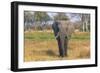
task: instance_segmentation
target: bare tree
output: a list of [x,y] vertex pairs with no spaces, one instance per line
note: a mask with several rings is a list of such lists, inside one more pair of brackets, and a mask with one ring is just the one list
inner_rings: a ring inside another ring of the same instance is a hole
[[82,31],[85,32],[89,32],[90,30],[90,14],[82,14],[82,20],[81,18],[82,24]]
[[34,17],[34,12],[30,11],[24,11],[24,22],[25,30],[30,30],[32,25],[34,21],[33,15]]
[[81,25],[80,30],[84,32],[89,32],[90,30],[90,14],[77,13],[71,13],[71,18],[74,18],[75,17],[79,19],[79,22],[81,22],[80,27]]

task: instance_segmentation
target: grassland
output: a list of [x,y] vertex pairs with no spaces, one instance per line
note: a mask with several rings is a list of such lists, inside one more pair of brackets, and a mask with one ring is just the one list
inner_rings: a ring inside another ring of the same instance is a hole
[[58,55],[59,55],[57,42],[54,36],[53,32],[49,31],[51,32],[43,31],[44,32],[40,31],[30,31],[32,32],[27,32],[23,33],[25,34],[24,40],[25,44],[24,57],[24,61],[44,61],[49,60],[47,61],[52,60],[58,60],[67,59],[65,60],[79,59],[90,58],[90,36],[89,32],[79,32],[73,33],[71,38],[69,42],[68,49],[68,56],[63,58],[59,57]]

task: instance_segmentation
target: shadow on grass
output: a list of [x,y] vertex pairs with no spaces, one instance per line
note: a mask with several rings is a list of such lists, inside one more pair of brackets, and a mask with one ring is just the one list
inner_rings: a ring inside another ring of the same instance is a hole
[[47,55],[52,56],[57,56],[55,57],[59,56],[54,52],[52,50],[48,50],[46,51],[45,51]]
[[57,53],[51,50],[45,50],[39,51],[33,50],[32,53],[34,55],[44,55],[53,57],[57,57],[59,55],[55,54]]

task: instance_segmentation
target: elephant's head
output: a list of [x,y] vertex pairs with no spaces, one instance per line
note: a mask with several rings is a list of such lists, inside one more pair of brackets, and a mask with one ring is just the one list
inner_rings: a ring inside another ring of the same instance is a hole
[[57,27],[58,25],[59,32],[58,32],[56,37],[61,36],[67,36],[65,37],[70,38],[72,33],[74,32],[74,25],[69,21],[58,21]]

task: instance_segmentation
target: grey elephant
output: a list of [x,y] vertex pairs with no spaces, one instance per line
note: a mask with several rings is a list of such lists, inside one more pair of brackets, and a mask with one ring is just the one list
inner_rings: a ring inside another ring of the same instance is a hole
[[67,51],[68,48],[68,42],[70,38],[72,33],[73,33],[74,29],[73,23],[72,25],[71,22],[67,21],[55,21],[52,25],[52,26],[54,33],[56,39],[57,39],[59,50],[59,56],[62,57],[67,56],[68,55],[68,51],[67,53],[68,50]]

